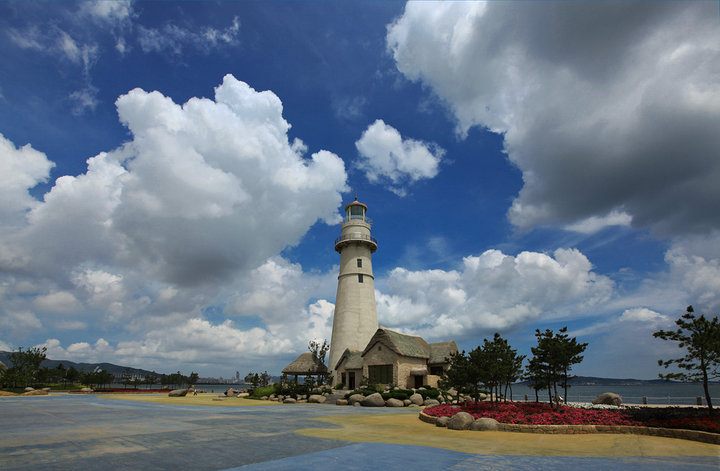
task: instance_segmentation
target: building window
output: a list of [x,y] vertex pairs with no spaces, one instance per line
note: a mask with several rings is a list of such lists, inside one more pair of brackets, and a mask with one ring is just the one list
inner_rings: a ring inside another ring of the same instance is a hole
[[370,383],[389,384],[392,384],[393,380],[393,365],[389,364],[387,365],[373,365],[368,367],[369,379]]
[[363,283],[363,274],[358,274],[358,281],[359,283]]
[[358,268],[362,268],[362,260],[363,259],[359,258],[357,260],[357,266]]
[[442,366],[431,366],[430,369],[430,374],[433,375],[441,376],[442,375],[444,371]]

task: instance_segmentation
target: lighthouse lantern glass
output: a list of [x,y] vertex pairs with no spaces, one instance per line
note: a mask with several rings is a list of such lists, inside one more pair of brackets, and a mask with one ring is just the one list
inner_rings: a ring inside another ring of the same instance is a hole
[[349,208],[350,210],[350,219],[363,219],[364,214],[363,213],[364,208],[361,206],[354,205]]

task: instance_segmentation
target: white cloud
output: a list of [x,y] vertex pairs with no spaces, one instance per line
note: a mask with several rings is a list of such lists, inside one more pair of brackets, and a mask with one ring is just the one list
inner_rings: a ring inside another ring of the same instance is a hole
[[588,231],[588,218],[602,218],[614,212],[627,214],[635,227],[648,227],[661,234],[700,233],[719,228],[720,176],[720,97],[720,46],[715,7],[708,2],[409,2],[402,16],[388,28],[387,42],[399,71],[411,80],[422,82],[431,88],[454,113],[461,136],[475,125],[503,134],[507,157],[523,172],[524,185],[508,213],[511,222],[522,230],[537,226],[577,224]]
[[133,2],[130,0],[106,0],[102,1],[89,1],[81,3],[81,11],[88,14],[92,17],[103,22],[107,22],[113,24],[121,23],[130,19],[133,14]]
[[[347,175],[341,158],[323,149],[310,155],[301,140],[288,141],[289,124],[282,118],[282,101],[270,91],[258,92],[231,76],[225,77],[213,100],[193,98],[181,106],[158,92],[131,91],[117,100],[118,116],[131,132],[131,140],[115,150],[90,157],[86,173],[60,177],[39,202],[26,191],[45,179],[53,163],[29,146],[18,149],[8,140],[0,141],[7,185],[3,185],[9,210],[18,214],[14,222],[4,217],[0,222],[0,322],[15,342],[34,336],[45,324],[69,334],[50,343],[55,354],[78,360],[144,360],[154,358],[158,368],[189,358],[234,368],[232,359],[217,361],[221,349],[231,348],[235,355],[269,355],[275,358],[305,350],[309,336],[329,339],[333,305],[324,299],[337,273],[304,273],[302,267],[278,256],[282,250],[298,243],[309,228],[320,220],[336,222]],[[87,338],[86,328],[114,331],[112,344]],[[207,308],[221,316],[236,316],[241,325],[206,315]],[[207,351],[219,353],[209,359]]]
[[534,252],[523,252],[514,257],[495,250],[489,250],[478,256],[465,256],[461,270],[446,271],[440,270],[411,271],[401,268],[394,269],[387,279],[387,293],[377,292],[378,314],[381,324],[434,338],[465,338],[497,330],[505,330],[542,319],[570,318],[590,314],[613,295],[614,284],[610,279],[593,272],[591,264],[583,254],[573,249],[558,249],[552,256]]
[[630,226],[633,217],[626,213],[614,210],[606,216],[593,216],[566,226],[564,229],[585,234],[593,234],[607,227],[614,226]]
[[167,23],[161,28],[147,28],[143,26],[138,26],[138,39],[141,49],[146,53],[155,52],[159,53],[168,52],[175,55],[180,55],[187,47],[191,47],[203,53],[220,46],[233,45],[237,43],[240,29],[240,21],[236,16],[232,21],[231,25],[222,30],[209,27],[204,27],[196,29],[187,29],[175,24]]
[[4,225],[8,225],[11,218],[15,218],[37,205],[37,201],[27,191],[40,183],[48,180],[50,171],[56,164],[48,160],[45,154],[34,149],[29,144],[17,149],[13,143],[0,134],[0,212]]
[[360,138],[355,144],[361,158],[358,164],[371,182],[390,182],[393,190],[401,196],[405,194],[405,184],[435,177],[438,172],[438,167],[445,151],[437,145],[411,139],[403,139],[397,130],[378,119],[365,130]]

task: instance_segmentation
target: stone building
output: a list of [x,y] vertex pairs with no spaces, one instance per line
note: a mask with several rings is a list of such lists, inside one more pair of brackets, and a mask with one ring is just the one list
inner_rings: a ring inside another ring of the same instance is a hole
[[441,375],[449,366],[447,359],[453,353],[458,351],[456,343],[452,341],[429,343],[420,337],[401,333],[381,327],[375,333],[362,351],[346,349],[336,364],[332,366],[336,373],[336,380],[341,383],[348,389],[356,389],[364,376],[370,383],[391,384],[403,388],[416,388],[422,386],[436,386]]

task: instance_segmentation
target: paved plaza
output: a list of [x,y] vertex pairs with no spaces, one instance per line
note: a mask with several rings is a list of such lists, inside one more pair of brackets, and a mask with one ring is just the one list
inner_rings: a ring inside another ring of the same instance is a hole
[[172,402],[166,397],[139,396],[123,399],[117,397],[61,395],[44,397],[0,398],[0,417],[3,425],[0,437],[0,470],[50,469],[55,470],[154,470],[177,469],[208,470],[371,470],[375,469],[534,470],[716,470],[720,468],[720,446],[696,442],[644,436],[599,434],[567,436],[494,432],[451,431],[420,422],[417,418],[417,409],[365,408],[301,404],[244,407],[251,401],[230,399],[220,402],[190,398]]

